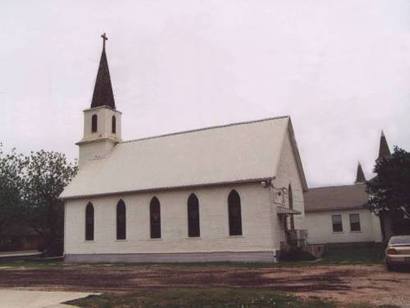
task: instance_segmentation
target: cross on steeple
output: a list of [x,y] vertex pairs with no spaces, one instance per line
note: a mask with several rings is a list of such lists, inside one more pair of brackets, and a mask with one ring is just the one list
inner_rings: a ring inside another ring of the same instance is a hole
[[103,33],[101,36],[103,40],[103,49],[105,49],[105,43],[108,39],[108,36],[107,38],[106,33]]

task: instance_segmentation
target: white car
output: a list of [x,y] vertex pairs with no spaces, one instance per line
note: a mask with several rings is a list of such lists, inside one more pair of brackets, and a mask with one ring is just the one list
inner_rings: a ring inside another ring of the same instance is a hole
[[389,241],[385,253],[385,260],[386,266],[388,270],[392,270],[398,266],[403,265],[410,265],[410,235],[405,235],[401,236],[392,236]]

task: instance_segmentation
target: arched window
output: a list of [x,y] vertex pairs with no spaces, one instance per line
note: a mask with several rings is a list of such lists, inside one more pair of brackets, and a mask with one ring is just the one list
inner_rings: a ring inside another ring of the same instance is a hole
[[[293,197],[292,188],[290,184],[289,183],[288,191],[288,195],[289,209],[293,209]],[[295,229],[294,220],[294,216],[292,213],[290,216],[290,229],[293,230]]]
[[116,232],[117,240],[122,240],[126,239],[126,208],[125,204],[123,200],[120,200],[117,205],[116,214],[116,220],[117,230]]
[[188,236],[191,237],[199,237],[200,235],[200,231],[199,210],[199,203],[198,199],[195,194],[191,194],[188,199],[187,209],[188,215]]
[[92,133],[93,133],[97,132],[98,128],[98,117],[95,113],[92,117],[92,122],[91,129]]
[[93,241],[94,239],[94,208],[91,202],[89,202],[86,207],[85,216],[85,240],[89,241]]
[[112,133],[115,134],[116,132],[116,118],[113,114],[112,119]]
[[242,235],[242,229],[241,208],[241,203],[239,194],[234,190],[232,190],[229,195],[228,198],[228,203],[229,225],[229,234],[232,235]]
[[161,238],[161,219],[160,208],[160,204],[159,200],[155,197],[153,197],[150,203],[150,232],[151,238]]

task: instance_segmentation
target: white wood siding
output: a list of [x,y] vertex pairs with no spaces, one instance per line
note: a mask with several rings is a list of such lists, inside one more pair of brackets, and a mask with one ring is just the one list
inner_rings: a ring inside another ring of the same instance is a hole
[[[308,242],[311,244],[338,243],[363,242],[381,242],[382,238],[379,218],[366,209],[360,209],[358,210],[328,211],[322,212],[307,213],[305,219],[306,225],[308,229]],[[350,223],[349,214],[360,214],[360,219],[361,231],[350,231]],[[342,215],[343,232],[333,232],[332,223],[332,215]]]
[[[65,254],[124,253],[168,253],[181,252],[248,251],[273,251],[280,248],[274,246],[271,218],[271,212],[269,191],[258,184],[245,184],[232,187],[205,188],[194,190],[173,191],[154,193],[134,194],[76,200],[67,200],[65,206]],[[241,196],[242,222],[243,236],[229,237],[227,198],[231,189],[236,189]],[[199,199],[200,209],[200,238],[189,238],[187,234],[187,198],[193,191]],[[150,239],[149,202],[154,195],[158,198],[161,204],[161,223],[162,239]],[[125,201],[127,213],[127,240],[116,241],[115,211],[117,202],[120,198]],[[94,242],[85,241],[85,208],[88,201],[93,202],[95,215]]]

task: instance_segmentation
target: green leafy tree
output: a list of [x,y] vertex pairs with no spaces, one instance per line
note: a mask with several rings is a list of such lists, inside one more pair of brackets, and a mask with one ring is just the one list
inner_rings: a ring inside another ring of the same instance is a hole
[[391,219],[394,233],[410,233],[410,153],[395,146],[394,151],[391,157],[382,159],[377,162],[374,171],[378,175],[367,183],[367,191],[369,194],[369,205],[371,210],[382,217],[387,217]]
[[5,153],[1,143],[0,145],[0,238],[5,239],[4,234],[10,225],[22,218],[21,206],[23,202],[21,202],[23,182],[21,177],[25,164],[25,159],[23,155],[16,153],[15,148],[8,153]]
[[64,217],[64,212],[63,203],[59,196],[65,187],[70,181],[76,173],[78,168],[76,164],[68,162],[65,155],[60,153],[41,150],[37,152],[32,152],[26,159],[24,167],[24,172],[22,176],[23,184],[24,215],[27,223],[44,239],[48,255],[56,255],[62,253]]

